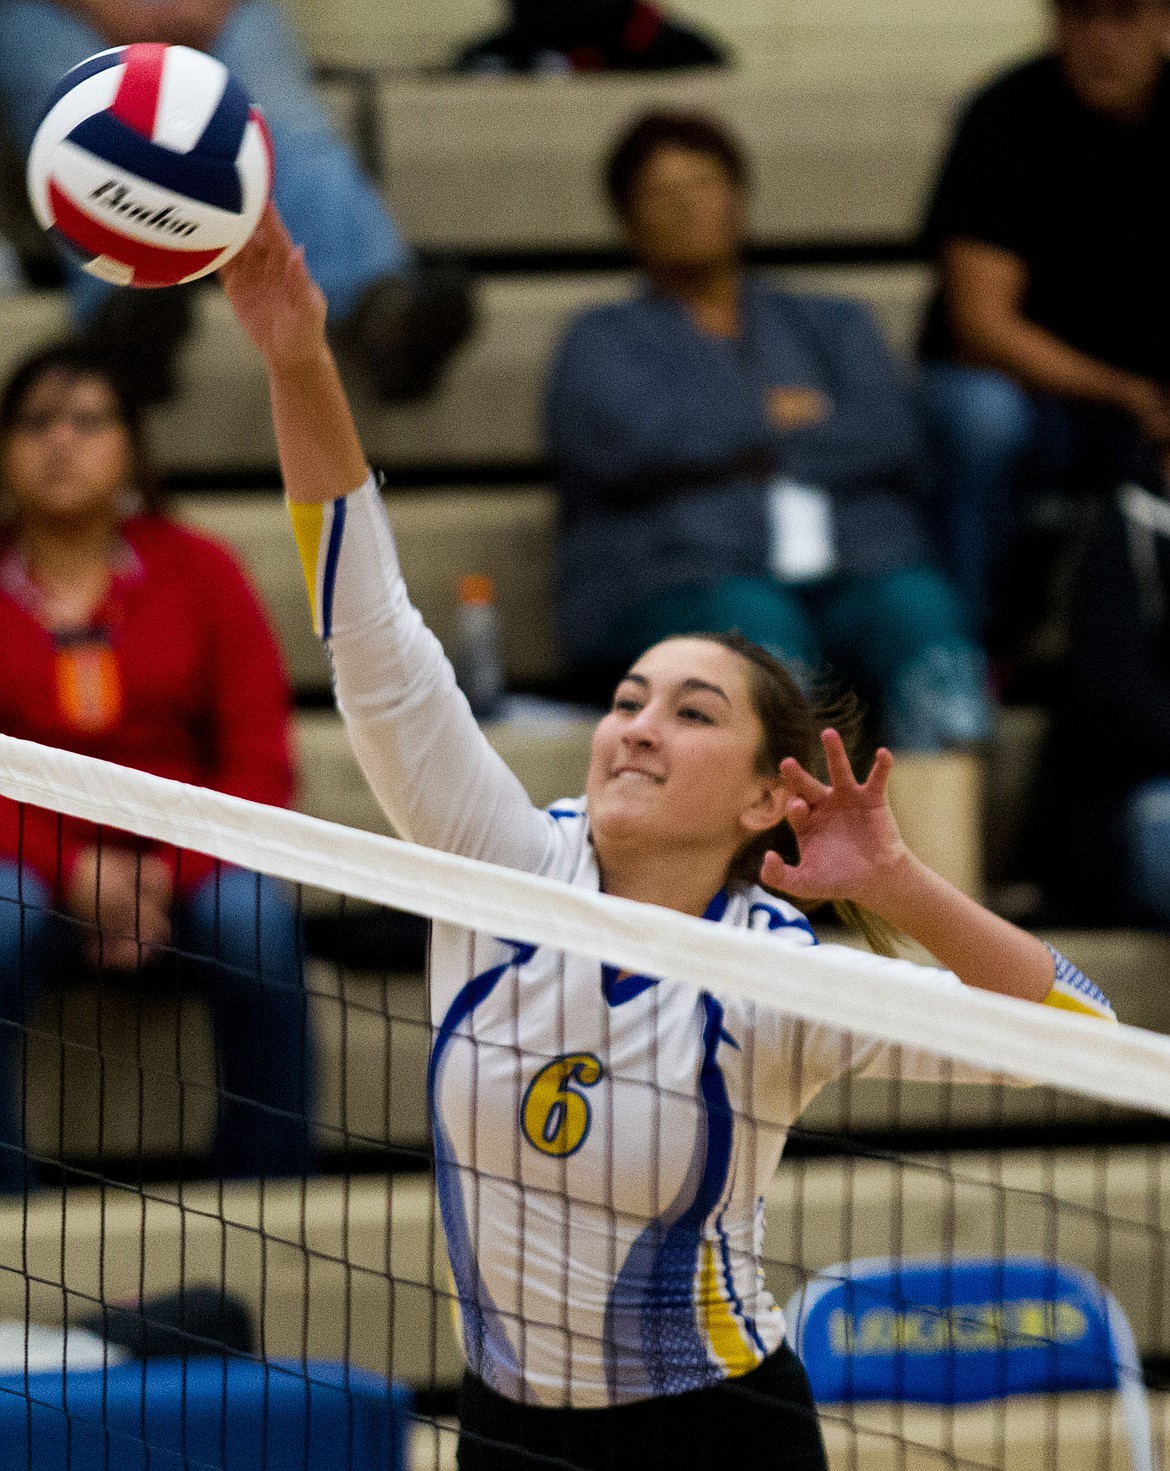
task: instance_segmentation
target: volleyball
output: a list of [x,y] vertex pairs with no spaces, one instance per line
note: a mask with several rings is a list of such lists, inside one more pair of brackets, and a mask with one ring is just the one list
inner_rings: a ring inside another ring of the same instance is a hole
[[101,52],[76,66],[59,83],[33,142],[28,161],[28,190],[39,224],[67,245],[88,272],[118,286],[170,287],[208,274],[225,264],[248,240],[265,206],[274,176],[271,142],[263,116],[228,70],[217,59],[183,46],[137,44]]

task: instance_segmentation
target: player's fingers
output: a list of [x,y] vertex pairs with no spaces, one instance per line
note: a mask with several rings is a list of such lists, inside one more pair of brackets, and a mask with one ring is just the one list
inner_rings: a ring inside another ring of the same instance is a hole
[[803,797],[791,797],[785,805],[785,817],[793,831],[799,835],[806,828],[811,816],[811,809],[809,804]]
[[790,757],[781,762],[780,771],[782,779],[793,794],[802,797],[809,802],[815,802],[828,796],[831,789],[808,772],[797,759]]
[[884,747],[878,750],[871,770],[864,786],[864,790],[868,796],[878,801],[884,800],[893,763],[892,753]]
[[769,850],[765,855],[761,866],[759,878],[761,883],[768,887],[778,889],[787,889],[788,875],[793,871],[777,852]]
[[760,882],[765,886],[801,900],[816,900],[820,898],[798,865],[787,864],[776,852],[770,852],[765,856],[760,872]]
[[821,735],[830,780],[834,789],[844,791],[856,789],[858,784],[842,739],[836,729],[826,728]]

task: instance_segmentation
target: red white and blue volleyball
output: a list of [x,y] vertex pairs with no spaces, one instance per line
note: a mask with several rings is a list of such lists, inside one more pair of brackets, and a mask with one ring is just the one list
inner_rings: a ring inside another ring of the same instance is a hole
[[101,52],[73,68],[59,84],[36,135],[28,160],[28,186],[33,207],[42,227],[64,242],[90,273],[120,286],[170,287],[216,271],[246,243],[265,208],[273,178],[272,146],[263,115],[219,60],[188,47],[140,43]]

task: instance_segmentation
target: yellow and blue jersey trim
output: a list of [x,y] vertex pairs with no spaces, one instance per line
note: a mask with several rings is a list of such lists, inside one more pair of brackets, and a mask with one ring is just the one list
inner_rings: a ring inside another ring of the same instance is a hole
[[288,503],[294,535],[300,556],[316,633],[327,641],[332,635],[333,600],[346,520],[346,497],[340,497],[328,503]]
[[1071,962],[1052,947],[1047,945],[1055,961],[1055,978],[1053,986],[1044,1003],[1049,1006],[1095,1017],[1105,1021],[1116,1022],[1117,1018],[1113,1008],[1107,997]]

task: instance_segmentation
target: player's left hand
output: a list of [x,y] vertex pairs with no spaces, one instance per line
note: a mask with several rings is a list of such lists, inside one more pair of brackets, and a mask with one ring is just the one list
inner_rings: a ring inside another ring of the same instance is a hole
[[767,853],[760,872],[760,883],[803,901],[849,900],[871,906],[909,855],[887,800],[887,785],[894,758],[886,748],[879,749],[868,778],[861,784],[856,778],[840,735],[830,728],[822,733],[829,780],[826,784],[809,773],[797,760],[788,757],[779,771],[790,793],[784,813],[798,842],[799,862],[788,865],[776,851]]

